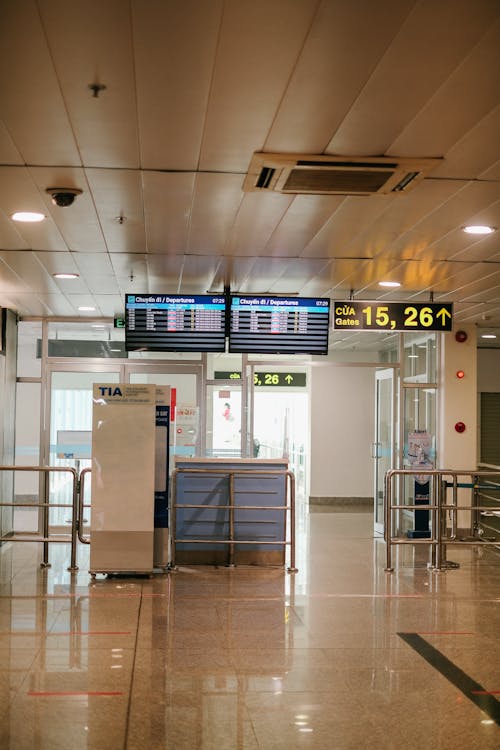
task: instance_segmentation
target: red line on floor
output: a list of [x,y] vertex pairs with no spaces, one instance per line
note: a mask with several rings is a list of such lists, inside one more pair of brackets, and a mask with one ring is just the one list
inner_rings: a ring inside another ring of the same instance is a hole
[[80,635],[84,636],[91,635],[130,635],[130,631],[66,631],[64,632],[52,631],[45,634],[48,636],[59,636]]
[[37,631],[6,631],[8,632],[0,633],[0,636],[7,636],[11,637],[16,636],[27,637],[40,636],[58,636],[81,635],[130,635],[132,631],[66,631],[62,632],[54,631],[49,632]]
[[26,695],[33,697],[91,697],[100,696],[98,697],[107,696],[119,696],[123,695],[123,691],[28,691]]
[[344,594],[326,593],[324,594],[311,594],[309,598],[384,598],[382,599],[390,598],[394,598],[398,599],[403,598],[425,599],[429,598],[429,594]]

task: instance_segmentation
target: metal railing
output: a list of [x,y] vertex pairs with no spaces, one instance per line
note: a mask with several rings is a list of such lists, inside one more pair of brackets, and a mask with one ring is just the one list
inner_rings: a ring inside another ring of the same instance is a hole
[[[227,545],[229,550],[228,561],[229,566],[234,564],[234,547],[241,545],[267,545],[282,546],[284,550],[290,547],[290,564],[287,572],[297,572],[295,565],[295,478],[293,472],[285,470],[238,470],[194,468],[176,468],[172,473],[170,513],[171,545],[171,567],[175,568],[176,543],[194,544]],[[177,478],[179,474],[217,475],[229,478],[229,487],[228,502],[222,505],[192,504],[177,504]],[[229,533],[226,539],[215,539],[210,537],[200,538],[190,538],[177,537],[177,524],[176,513],[179,508],[185,509],[222,510],[228,511]],[[235,522],[234,515],[236,510],[257,510],[268,511],[273,510],[284,511],[284,539],[268,541],[257,539],[246,539],[234,538]],[[243,505],[235,505],[235,479],[236,477],[283,476],[285,480],[285,491],[284,504],[275,506]],[[287,514],[289,518],[290,539],[287,539]]]
[[[0,507],[24,508],[29,507],[42,509],[42,533],[24,535],[13,532],[0,537],[0,542],[36,542],[43,543],[43,560],[40,567],[50,567],[49,558],[49,543],[69,543],[71,547],[71,560],[68,570],[77,570],[76,557],[78,514],[78,501],[79,481],[76,469],[69,467],[23,466],[0,465],[0,472],[9,471],[15,474],[19,472],[27,472],[43,474],[42,493],[37,502],[12,502],[0,501]],[[50,473],[63,473],[70,474],[72,478],[72,503],[50,503],[49,478]],[[64,508],[71,508],[71,532],[69,540],[65,535],[50,535],[49,512],[51,508]]]
[[[422,477],[422,470],[406,469],[396,469],[386,472],[384,483],[384,535],[386,543],[386,571],[392,571],[392,549],[394,545],[431,545],[431,568],[438,571],[446,567],[459,567],[446,561],[446,546],[453,545],[476,544],[498,546],[499,540],[489,540],[477,534],[479,513],[486,511],[491,512],[492,508],[491,501],[496,501],[500,507],[500,499],[490,496],[488,504],[481,504],[485,491],[500,491],[500,470],[425,470],[425,477],[429,482],[429,503],[408,503],[393,501],[393,497],[404,496],[404,477]],[[401,535],[401,514],[405,511],[428,511],[431,526],[425,538],[411,538]],[[470,536],[458,537],[458,513],[470,513]],[[458,498],[459,491],[470,490],[470,503],[459,503]],[[448,493],[451,489],[451,500],[448,499]],[[396,481],[398,485],[395,491]]]
[[84,512],[85,508],[92,508],[90,503],[85,504],[84,500],[85,496],[86,478],[92,471],[91,467],[83,469],[80,473],[78,507],[78,519],[77,526],[78,540],[83,544],[89,545],[91,541],[89,536],[83,536],[84,520]]

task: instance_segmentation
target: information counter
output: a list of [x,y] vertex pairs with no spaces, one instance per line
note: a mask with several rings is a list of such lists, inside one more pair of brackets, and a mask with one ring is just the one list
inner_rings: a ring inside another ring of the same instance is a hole
[[172,564],[201,564],[220,565],[243,564],[284,565],[286,557],[287,515],[290,511],[290,502],[288,462],[282,459],[252,459],[188,458],[176,457],[173,475],[172,494]]

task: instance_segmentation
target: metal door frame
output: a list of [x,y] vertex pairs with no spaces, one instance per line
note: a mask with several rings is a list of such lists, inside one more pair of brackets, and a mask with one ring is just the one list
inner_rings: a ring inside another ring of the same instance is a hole
[[391,385],[389,422],[390,428],[390,469],[396,468],[397,453],[396,446],[399,427],[398,422],[398,410],[397,405],[398,401],[397,372],[395,367],[383,367],[375,371],[375,411],[374,424],[375,430],[372,455],[374,460],[373,471],[374,528],[375,532],[383,534],[384,530],[384,514],[382,510],[381,519],[378,519],[377,511],[378,507],[378,493],[379,489],[378,478],[378,462],[380,457],[378,454],[378,447],[380,443],[379,437],[380,415],[379,383],[386,380],[390,380]]

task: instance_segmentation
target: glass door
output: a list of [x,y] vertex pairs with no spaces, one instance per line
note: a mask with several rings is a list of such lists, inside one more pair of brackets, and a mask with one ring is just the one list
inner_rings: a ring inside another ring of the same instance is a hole
[[[160,365],[125,365],[125,382],[146,384],[165,385],[175,390],[172,403],[176,404],[174,413],[171,417],[171,424],[174,428],[170,432],[170,455],[191,456],[204,455],[204,429],[205,417],[201,402],[201,385],[202,367],[194,365],[176,365],[166,362]],[[173,459],[170,463],[170,468],[173,469]]]
[[207,389],[206,407],[207,415],[206,450],[206,455],[210,457],[227,458],[240,458],[242,454],[242,393],[241,384],[232,383],[208,384]]
[[[76,365],[67,367],[56,365],[48,369],[48,399],[47,412],[50,416],[45,448],[48,465],[56,467],[70,467],[79,471],[91,465],[92,397],[94,383],[118,383],[120,379],[120,366],[105,367]],[[50,502],[55,506],[49,509],[49,525],[53,533],[63,533],[71,527],[71,474],[55,473],[50,476],[49,489]],[[89,508],[84,523],[89,523]]]
[[386,471],[395,467],[395,460],[396,452],[395,445],[397,432],[396,427],[397,414],[394,369],[388,369],[375,372],[375,433],[372,454],[374,461],[374,527],[376,532],[383,533],[384,529],[384,480]]
[[309,448],[309,398],[306,386],[308,375],[306,368],[291,364],[291,368],[281,365],[271,367],[271,373],[260,366],[255,366],[251,379],[252,389],[252,445],[253,453],[263,459],[282,458],[288,460],[289,469],[294,473],[296,496],[297,500],[304,500],[307,496],[307,468]]

